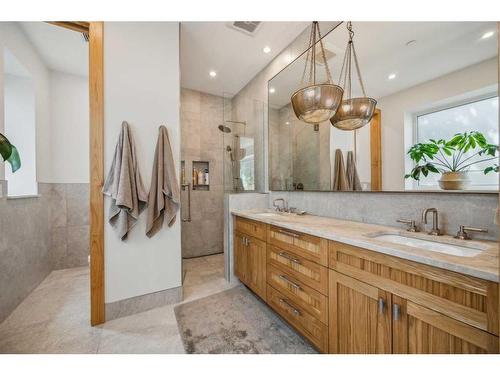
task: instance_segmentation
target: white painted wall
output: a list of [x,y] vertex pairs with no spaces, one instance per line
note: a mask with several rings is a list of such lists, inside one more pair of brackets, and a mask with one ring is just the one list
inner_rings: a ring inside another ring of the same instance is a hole
[[[37,179],[38,182],[50,182],[51,176],[51,165],[49,156],[51,148],[50,143],[51,134],[50,129],[49,102],[49,71],[38,54],[21,29],[19,25],[14,22],[0,22],[0,58],[3,59],[4,51],[7,48],[25,68],[33,79],[35,91],[35,111],[36,133],[36,147],[37,153],[36,157]],[[4,130],[4,116],[0,116],[0,130]],[[0,69],[0,83],[3,85],[3,69]],[[1,178],[4,166],[2,162],[0,168],[2,171]],[[0,90],[0,97],[3,96],[3,90]],[[3,99],[0,99],[0,103],[3,103]]]
[[50,107],[51,129],[51,183],[89,183],[89,106],[88,77],[84,77],[55,71],[50,71]]
[[[104,48],[105,96],[105,174],[109,169],[122,121],[127,120],[131,126],[136,145],[139,165],[146,187],[149,188],[154,153],[159,125],[164,124],[168,130],[178,175],[180,171],[180,115],[179,24],[175,22],[106,22],[104,28]],[[145,234],[146,215],[144,213],[130,234],[126,242],[121,242],[107,221],[105,227],[105,303],[181,286],[181,252],[180,214],[172,228],[164,227],[154,238],[147,238]],[[106,213],[109,206],[109,199],[105,200]]]
[[378,99],[378,107],[381,111],[382,125],[382,170],[383,190],[389,190],[393,191],[404,190],[405,158],[405,152],[407,148],[404,143],[405,117],[408,123],[411,113],[435,106],[453,98],[458,98],[469,92],[480,90],[498,83],[497,57],[424,83],[386,97]]
[[21,168],[14,173],[12,173],[10,164],[7,164],[5,170],[5,178],[8,182],[8,196],[32,196],[38,193],[36,178],[36,158],[35,115],[35,96],[33,80],[28,77],[23,77],[9,74],[5,74],[3,91],[4,93],[4,130],[10,142],[17,148],[18,152],[21,156]]

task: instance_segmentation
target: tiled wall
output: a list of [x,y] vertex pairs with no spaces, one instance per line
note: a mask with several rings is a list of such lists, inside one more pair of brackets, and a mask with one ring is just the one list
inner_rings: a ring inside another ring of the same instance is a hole
[[[218,130],[218,125],[223,124],[223,98],[216,96],[182,88],[181,93],[181,158],[185,164],[186,183],[192,183],[192,161],[208,161],[210,170],[210,190],[191,190],[191,222],[182,222],[182,258],[188,258],[219,253],[223,252],[223,197],[224,193],[223,178],[223,133]],[[181,217],[187,217],[187,191],[181,191],[182,210]]]
[[498,240],[498,225],[495,219],[498,206],[498,194],[448,193],[392,193],[388,192],[376,193],[334,192],[270,192],[269,197],[269,207],[271,207],[273,199],[284,197],[288,201],[288,205],[306,211],[311,214],[361,222],[385,225],[404,228],[403,224],[398,224],[396,220],[402,218],[415,220],[420,224],[422,209],[436,207],[439,213],[439,226],[445,233],[453,235],[457,232],[459,225],[466,225],[488,229],[488,234],[474,233],[474,238],[480,238],[492,240]]
[[88,265],[89,245],[89,184],[83,183],[60,183],[58,184],[51,184],[52,189],[50,197],[49,221],[51,247],[50,251],[51,261],[53,269],[61,269]]
[[4,197],[0,199],[0,323],[4,320],[15,308],[48,274],[52,269],[50,258],[49,213],[49,203],[51,188],[50,184],[39,184],[39,197],[16,199],[8,199]]
[[39,196],[31,198],[8,199],[4,196],[0,201],[0,322],[4,320],[15,308],[52,270],[87,265],[87,259],[89,252],[88,195],[89,191],[88,184],[55,184],[39,183]]

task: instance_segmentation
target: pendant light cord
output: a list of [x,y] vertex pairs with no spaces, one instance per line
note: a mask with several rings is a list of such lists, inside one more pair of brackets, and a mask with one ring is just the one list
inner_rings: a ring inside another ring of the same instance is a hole
[[352,58],[354,58],[354,62],[358,79],[362,92],[363,96],[366,97],[366,93],[359,66],[359,64],[353,40],[354,36],[354,32],[352,29],[352,22],[348,20],[347,25],[347,29],[349,33],[349,40],[347,44],[339,79],[339,84],[344,88],[344,92],[347,92],[348,96],[348,100],[352,98]]
[[316,44],[318,39],[320,45],[322,58],[324,63],[327,77],[327,84],[332,82],[330,69],[326,58],[322,37],[318,21],[313,21],[309,38],[309,47],[307,51],[306,57],[306,61],[303,72],[301,80],[301,86],[304,86],[304,81],[308,66],[309,64],[309,71],[308,84],[316,85]]

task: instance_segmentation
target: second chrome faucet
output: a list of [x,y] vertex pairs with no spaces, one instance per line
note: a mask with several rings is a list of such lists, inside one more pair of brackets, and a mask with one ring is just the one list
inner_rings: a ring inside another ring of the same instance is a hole
[[441,233],[438,224],[438,212],[436,208],[428,208],[423,210],[422,215],[422,222],[423,224],[427,224],[427,216],[429,212],[432,212],[433,223],[432,228],[428,233],[429,235],[433,235],[437,236],[441,235]]

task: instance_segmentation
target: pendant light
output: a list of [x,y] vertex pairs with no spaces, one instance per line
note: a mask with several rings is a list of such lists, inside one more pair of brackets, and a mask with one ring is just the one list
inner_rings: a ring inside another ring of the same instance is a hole
[[[326,58],[318,22],[314,21],[312,24],[307,54],[301,82],[301,86],[303,86],[306,73],[309,65],[309,77],[307,85],[294,92],[291,97],[291,101],[294,112],[298,119],[307,123],[316,124],[329,120],[334,115],[342,100],[343,90],[341,87],[333,84],[328,64]],[[318,39],[326,72],[326,82],[318,84],[316,81],[316,43]]]
[[[354,130],[362,127],[370,122],[374,114],[377,102],[374,98],[367,97],[361,75],[358,61],[353,41],[354,33],[352,29],[352,24],[349,20],[347,27],[349,34],[349,40],[347,45],[339,80],[339,85],[342,85],[347,97],[343,101],[336,113],[330,120],[331,124],[335,127],[342,130]],[[352,98],[352,60],[354,60],[355,67],[359,82],[362,91],[363,97]]]

